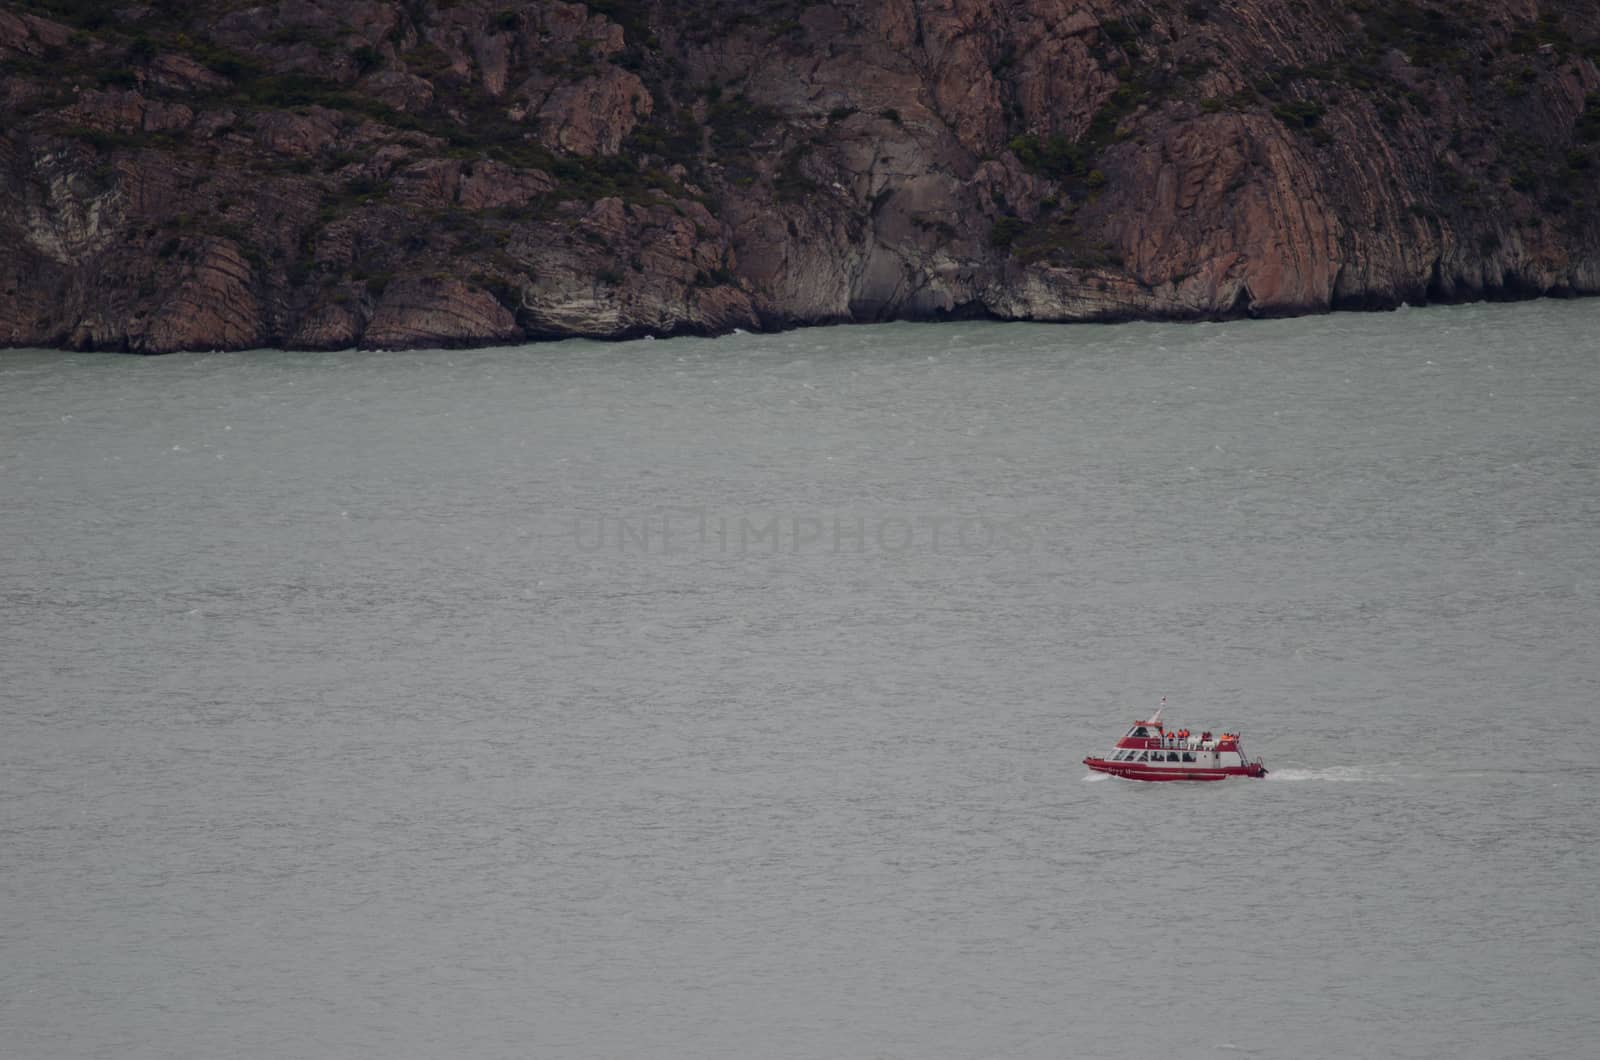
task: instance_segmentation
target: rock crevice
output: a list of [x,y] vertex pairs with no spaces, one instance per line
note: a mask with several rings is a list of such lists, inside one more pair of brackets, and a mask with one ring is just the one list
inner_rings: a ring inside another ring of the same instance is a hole
[[250,346],[400,346],[694,332],[844,321],[981,315],[1026,320],[1204,319],[1600,291],[1600,1],[1340,0],[1305,7],[1254,0],[895,0],[880,4],[773,0],[757,19],[735,0],[501,4],[495,0],[298,0],[293,4],[96,5],[31,0],[0,6],[0,343],[145,351]]

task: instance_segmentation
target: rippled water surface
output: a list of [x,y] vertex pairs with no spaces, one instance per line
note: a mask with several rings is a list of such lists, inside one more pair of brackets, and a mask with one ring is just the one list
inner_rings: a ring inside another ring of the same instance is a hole
[[[472,352],[190,354],[153,359],[15,352],[0,355],[0,1051],[13,1058],[320,1057],[1584,1057],[1600,1035],[1600,760],[1595,729],[1600,593],[1600,301],[1185,326],[896,325],[613,345],[578,342]],[[1187,786],[1090,778],[1079,763],[1160,700],[1189,728],[1240,728],[1270,779]]]

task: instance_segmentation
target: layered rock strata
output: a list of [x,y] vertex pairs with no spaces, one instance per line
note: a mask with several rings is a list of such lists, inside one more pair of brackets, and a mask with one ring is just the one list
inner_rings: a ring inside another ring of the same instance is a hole
[[0,5],[0,344],[156,352],[191,348],[405,346],[748,329],[820,322],[973,316],[1042,320],[1229,317],[1600,291],[1600,0],[1336,0],[1314,5],[1238,0],[842,0],[832,2],[379,0],[117,5],[42,0]]

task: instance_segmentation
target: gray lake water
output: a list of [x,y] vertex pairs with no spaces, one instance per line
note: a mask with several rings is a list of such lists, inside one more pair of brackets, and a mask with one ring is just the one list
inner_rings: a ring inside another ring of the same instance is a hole
[[[1600,302],[1587,300],[1192,326],[895,325],[623,344],[571,343],[476,351],[212,354],[145,359],[23,351],[0,354],[0,1052],[7,1058],[988,1057],[1582,1057],[1600,1036],[1600,740],[1595,733],[1600,623]],[[1210,785],[1147,785],[1087,775],[1081,763],[1165,697],[1169,722],[1239,730],[1273,775]]]

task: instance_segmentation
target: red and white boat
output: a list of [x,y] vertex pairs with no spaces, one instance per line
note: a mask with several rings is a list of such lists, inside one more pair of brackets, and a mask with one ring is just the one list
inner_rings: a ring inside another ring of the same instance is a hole
[[1188,729],[1167,727],[1161,722],[1162,709],[1149,720],[1135,722],[1107,757],[1087,757],[1082,761],[1092,770],[1135,780],[1154,781],[1216,781],[1234,777],[1263,778],[1268,773],[1260,759],[1249,759],[1241,749],[1239,733],[1192,732]]

